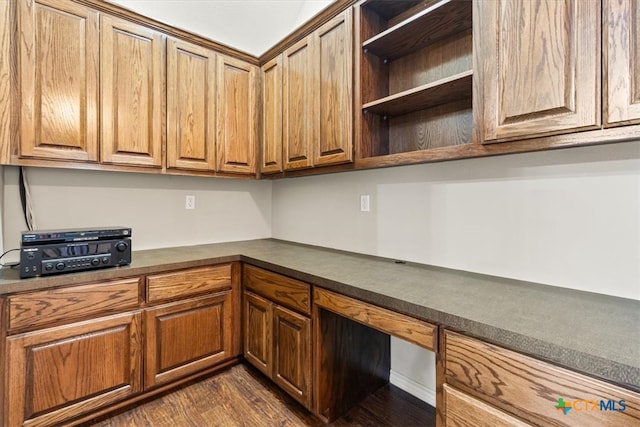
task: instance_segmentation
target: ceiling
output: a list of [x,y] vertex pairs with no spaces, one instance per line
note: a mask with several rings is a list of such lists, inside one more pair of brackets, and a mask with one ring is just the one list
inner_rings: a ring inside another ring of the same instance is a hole
[[203,36],[256,56],[261,55],[299,26],[335,0],[109,0],[129,9],[171,25]]

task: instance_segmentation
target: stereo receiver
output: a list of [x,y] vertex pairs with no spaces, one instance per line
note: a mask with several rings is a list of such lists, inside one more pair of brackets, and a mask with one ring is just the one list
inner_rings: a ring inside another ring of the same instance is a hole
[[38,276],[71,272],[126,265],[131,264],[131,228],[121,227],[105,227],[101,228],[73,229],[33,231],[22,231],[20,261],[20,277],[25,278]]

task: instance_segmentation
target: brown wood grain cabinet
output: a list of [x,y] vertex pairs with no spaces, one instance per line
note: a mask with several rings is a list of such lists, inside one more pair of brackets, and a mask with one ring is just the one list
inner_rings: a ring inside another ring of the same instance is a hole
[[6,341],[6,356],[4,371],[5,400],[4,405],[6,426],[31,425],[59,425],[71,418],[121,400],[142,391],[142,312],[135,311],[9,336]]
[[218,55],[217,82],[218,110],[217,162],[218,170],[223,172],[249,174],[255,173],[257,165],[256,155],[258,139],[258,67],[237,59],[222,55]]
[[168,38],[167,46],[167,168],[191,169],[209,171],[216,170],[216,82],[215,75],[217,66],[215,52],[209,49],[173,38]]
[[283,121],[284,169],[288,170],[312,167],[313,163],[313,142],[316,138],[314,122],[317,115],[315,98],[316,94],[314,78],[314,61],[315,55],[312,36],[308,36],[287,49],[283,54]]
[[484,108],[483,113],[483,137],[484,142],[526,138],[600,127],[600,68],[601,7],[599,1],[552,0],[529,2],[514,0],[505,0],[497,2],[476,2],[482,17],[480,52],[475,53],[482,58],[481,94]]
[[268,376],[279,386],[307,408],[311,409],[312,374],[310,301],[310,285],[252,266],[245,266],[243,282],[245,288],[243,322],[244,348],[245,359]]
[[238,333],[240,317],[239,273],[233,273],[240,268],[238,263],[199,267],[147,276],[147,301],[152,304],[163,303],[145,309],[146,352],[145,357],[145,388],[154,387],[192,374],[238,356],[240,352],[240,342]]
[[365,167],[371,167],[429,159],[424,153],[454,149],[472,142],[472,2],[464,0],[454,1],[421,1],[389,2],[369,0],[360,2],[355,7],[355,41],[358,51],[356,63],[356,138],[358,142],[356,163]]
[[19,156],[23,157],[98,162],[98,143],[99,45],[98,12],[87,7],[67,0],[20,0],[18,6],[21,107]]
[[145,310],[146,345],[145,362],[145,389],[175,380],[210,367],[227,359],[237,356],[234,352],[234,307],[231,289],[211,295],[165,304]]
[[353,142],[353,39],[352,34],[353,22],[351,9],[347,9],[323,25],[311,34],[285,50],[283,54],[283,122],[284,170],[289,170],[352,162]]
[[163,91],[165,68],[164,37],[161,33],[125,20],[105,15],[101,15],[101,44],[101,162],[112,164],[161,168],[163,164],[163,135],[162,126],[163,108],[165,104]]
[[317,81],[317,93],[316,140],[314,144],[313,160],[314,166],[319,166],[343,163],[352,161],[353,145],[353,46],[353,21],[351,9],[348,9],[315,31],[313,36],[316,47],[316,63],[314,67]]
[[262,111],[262,154],[261,158],[260,171],[264,174],[281,172],[283,169],[283,119],[282,96],[282,53],[262,66],[262,94],[263,98]]
[[[473,425],[498,425],[497,420],[505,421],[513,418],[523,421],[519,425],[557,426],[568,425],[593,426],[636,426],[640,421],[640,394],[488,343],[453,332],[445,331],[442,350],[444,354],[444,413],[445,425],[464,425],[464,420]],[[451,401],[457,396],[476,408],[469,413],[460,413],[461,408]],[[566,404],[573,404],[568,415],[556,407],[561,397]],[[600,410],[600,400],[609,405],[609,410]],[[585,400],[596,401],[595,406]],[[455,389],[455,396],[448,395]],[[621,405],[621,400],[625,406],[624,411]],[[472,422],[475,416],[478,423]],[[499,415],[505,412],[510,415]]]
[[604,51],[603,66],[604,73],[603,88],[603,107],[604,111],[603,120],[606,126],[613,126],[640,123],[640,6],[636,0],[605,0],[603,14],[603,47]]

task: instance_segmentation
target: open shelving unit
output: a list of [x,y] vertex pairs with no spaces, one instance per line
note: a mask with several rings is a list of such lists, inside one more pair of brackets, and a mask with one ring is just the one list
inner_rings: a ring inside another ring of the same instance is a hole
[[472,114],[472,5],[470,0],[436,0],[408,1],[365,0],[355,5],[357,22],[356,42],[360,49],[357,68],[360,113],[356,124],[358,141],[357,161],[371,164],[387,162],[389,156],[409,156],[416,157],[415,153],[467,144],[471,142],[473,125]]

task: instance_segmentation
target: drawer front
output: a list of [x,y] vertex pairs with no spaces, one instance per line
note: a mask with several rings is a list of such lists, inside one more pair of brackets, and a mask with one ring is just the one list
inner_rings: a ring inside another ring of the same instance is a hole
[[147,302],[155,302],[220,291],[224,289],[231,288],[231,264],[219,265],[195,268],[163,274],[151,275],[147,277]]
[[245,288],[265,297],[276,303],[309,315],[311,311],[311,296],[310,285],[266,270],[248,265],[244,265],[244,284]]
[[457,390],[445,384],[443,387],[444,396],[445,418],[445,427],[525,427],[531,425],[524,422],[471,396]]
[[314,288],[314,301],[315,305],[390,335],[401,338],[431,351],[437,351],[437,326],[433,324],[402,314],[323,289]]
[[640,394],[561,368],[515,352],[452,332],[445,331],[445,381],[492,404],[536,425],[625,426],[640,426]]
[[77,286],[45,290],[10,296],[8,300],[9,320],[9,330],[13,331],[27,329],[43,325],[50,326],[100,314],[112,313],[138,307],[141,302],[140,291],[141,277],[137,277],[107,282],[103,282]]

